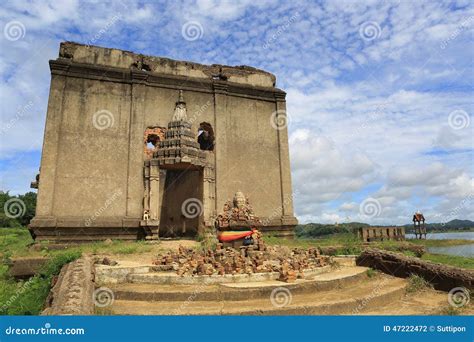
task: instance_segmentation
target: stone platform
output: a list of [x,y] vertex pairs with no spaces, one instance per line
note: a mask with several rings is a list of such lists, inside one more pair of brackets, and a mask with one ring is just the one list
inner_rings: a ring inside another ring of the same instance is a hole
[[367,278],[366,271],[368,269],[361,267],[352,267],[331,271],[327,270],[323,273],[317,275],[313,275],[310,279],[300,280],[290,284],[276,280],[270,280],[254,278],[248,281],[229,282],[225,281],[219,283],[202,279],[189,281],[177,284],[145,283],[135,283],[109,284],[117,299],[122,300],[165,301],[185,301],[195,292],[199,292],[197,296],[199,301],[218,301],[227,300],[231,301],[252,299],[269,297],[275,288],[283,287],[295,294],[323,291],[343,287],[351,282],[356,283]]
[[[406,280],[383,275],[368,277],[367,268],[350,266],[331,269],[306,279],[300,279],[292,283],[286,283],[278,280],[254,279],[250,281],[220,282],[207,282],[200,278],[178,284],[166,284],[149,281],[137,283],[131,282],[100,285],[110,287],[114,294],[114,302],[110,308],[112,314],[161,315],[246,315],[329,314],[357,314],[367,310],[373,310],[403,298],[407,284]],[[132,279],[136,279],[137,274],[133,274]]]
[[[265,272],[245,274],[204,275],[194,274],[177,274],[177,267],[171,268],[167,265],[145,264],[134,256],[127,256],[117,260],[99,257],[89,261],[90,271],[86,272],[89,276],[71,277],[66,274],[71,271],[76,272],[75,263],[67,264],[61,272],[63,281],[58,282],[51,293],[51,308],[46,309],[44,314],[69,314],[82,307],[68,302],[71,297],[90,300],[82,309],[83,314],[102,313],[104,309],[107,314],[130,315],[334,315],[343,314],[358,315],[362,314],[385,315],[396,314],[425,315],[444,314],[449,307],[447,294],[427,288],[415,293],[407,291],[409,283],[406,279],[397,278],[383,273],[375,272],[366,267],[355,266],[355,257],[332,257],[330,265],[304,270],[304,277],[289,282],[280,280],[279,272]],[[85,283],[81,287],[87,289],[87,293],[79,296],[73,295],[78,285],[70,280],[74,278]],[[468,306],[461,314],[472,314],[472,306]],[[94,294],[102,294],[91,302],[91,293],[95,287]]]
[[[266,272],[245,274],[203,275],[177,274],[177,267],[166,270],[169,265],[140,264],[139,262],[119,262],[117,266],[96,265],[96,278],[97,286],[106,287],[113,293],[114,299],[108,310],[111,314],[128,315],[334,315],[347,314],[351,315],[376,314],[386,315],[395,314],[428,315],[441,314],[449,307],[447,294],[433,289],[426,289],[420,292],[412,293],[407,291],[409,281],[382,273],[369,271],[369,268],[355,265],[355,256],[332,257],[330,265],[304,270],[304,276],[291,282],[280,281],[279,272]],[[465,312],[470,313],[471,309],[467,308]]]

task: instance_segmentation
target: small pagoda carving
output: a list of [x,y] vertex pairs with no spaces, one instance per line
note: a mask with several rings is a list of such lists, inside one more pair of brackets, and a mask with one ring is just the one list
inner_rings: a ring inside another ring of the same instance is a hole
[[191,129],[191,124],[188,120],[187,115],[186,104],[183,98],[183,93],[180,89],[178,103],[177,101],[172,119],[168,124],[168,128],[165,133],[163,140],[159,141],[159,148],[154,152],[153,157],[161,168],[173,167],[174,164],[188,164],[199,167],[205,166],[206,162],[206,157],[205,152],[200,149],[200,145],[197,141],[196,136]]

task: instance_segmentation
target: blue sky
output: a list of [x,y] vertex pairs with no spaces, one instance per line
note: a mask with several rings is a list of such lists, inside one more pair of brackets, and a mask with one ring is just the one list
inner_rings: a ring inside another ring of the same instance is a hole
[[275,73],[278,86],[287,92],[291,160],[296,213],[301,222],[336,222],[361,221],[377,224],[408,223],[414,210],[422,210],[430,222],[441,222],[456,218],[474,219],[473,189],[474,157],[473,111],[474,3],[467,1],[263,1],[111,1],[4,1],[0,6],[1,33],[0,38],[1,109],[0,152],[0,189],[18,193],[25,193],[38,170],[50,80],[48,60],[57,58],[59,43],[66,40],[209,64],[251,65]]

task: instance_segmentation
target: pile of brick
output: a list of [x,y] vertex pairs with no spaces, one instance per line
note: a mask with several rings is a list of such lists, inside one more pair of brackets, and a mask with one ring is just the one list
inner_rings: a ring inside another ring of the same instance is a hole
[[304,278],[303,271],[327,265],[329,262],[329,257],[320,255],[320,251],[316,248],[303,249],[299,248],[292,249],[282,246],[266,246],[261,239],[257,244],[249,246],[243,246],[239,249],[235,249],[230,247],[224,248],[222,244],[218,244],[215,250],[207,250],[205,251],[185,248],[180,246],[178,251],[171,251],[166,254],[159,256],[153,263],[165,269],[173,269],[181,276],[206,275],[244,274],[274,272],[280,272],[279,280],[290,282],[294,281],[298,278]]

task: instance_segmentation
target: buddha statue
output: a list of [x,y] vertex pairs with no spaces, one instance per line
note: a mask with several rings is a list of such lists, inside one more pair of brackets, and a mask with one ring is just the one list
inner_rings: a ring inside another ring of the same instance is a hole
[[223,230],[231,228],[233,229],[238,228],[246,228],[253,227],[257,226],[261,224],[260,220],[254,215],[253,210],[249,203],[249,199],[240,191],[237,191],[234,196],[232,201],[228,200],[224,205],[223,212],[219,214],[216,220],[217,229]]
[[243,193],[241,191],[237,191],[234,196],[233,200],[234,206],[235,207],[239,209],[243,209],[247,202],[247,200]]

